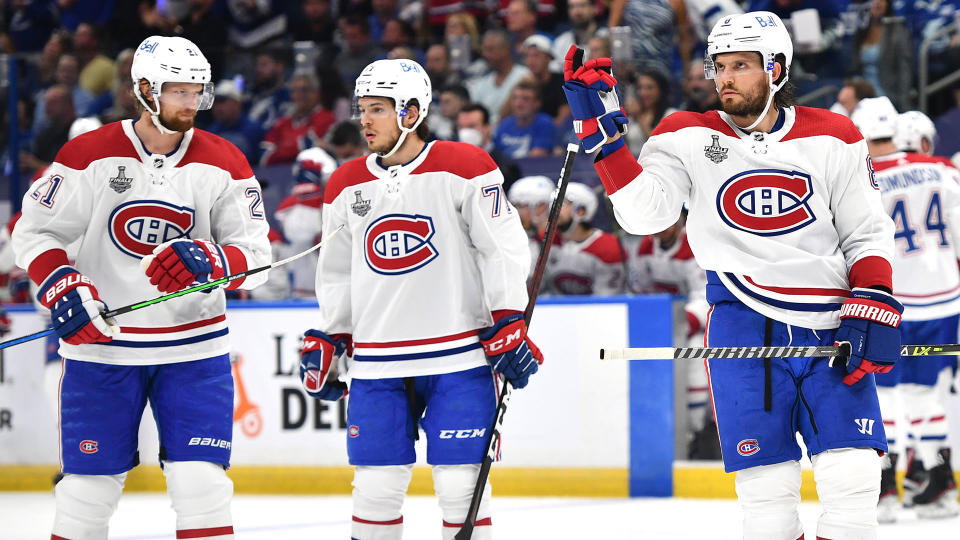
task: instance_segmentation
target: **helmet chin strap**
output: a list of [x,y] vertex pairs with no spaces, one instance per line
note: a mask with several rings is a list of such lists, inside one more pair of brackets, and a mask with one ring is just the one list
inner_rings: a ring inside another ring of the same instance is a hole
[[402,124],[402,119],[406,115],[402,113],[398,113],[397,120],[398,127],[400,128],[401,134],[397,141],[391,150],[384,154],[379,154],[381,159],[390,157],[401,147],[407,135],[415,130],[419,123],[419,121],[411,128],[405,128]]
[[173,135],[179,133],[179,132],[175,130],[171,130],[162,125],[162,123],[159,118],[159,113],[155,114],[151,112],[151,118],[152,122],[155,126],[161,133],[169,135]]
[[777,89],[773,83],[773,75],[771,70],[768,74],[768,79],[769,83],[768,86],[769,90],[768,95],[764,109],[754,122],[742,129],[746,131],[753,130],[765,117],[773,101],[775,93]]

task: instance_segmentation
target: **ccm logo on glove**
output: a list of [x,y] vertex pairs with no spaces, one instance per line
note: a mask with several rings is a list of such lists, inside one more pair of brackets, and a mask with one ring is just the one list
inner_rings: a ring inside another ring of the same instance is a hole
[[502,334],[495,339],[490,341],[486,341],[482,343],[486,354],[489,356],[500,353],[506,350],[509,350],[516,346],[524,337],[524,326],[515,324],[513,333]]

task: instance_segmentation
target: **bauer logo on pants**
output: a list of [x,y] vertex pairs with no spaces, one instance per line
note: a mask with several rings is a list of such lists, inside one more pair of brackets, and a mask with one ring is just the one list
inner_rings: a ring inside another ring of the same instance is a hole
[[747,439],[739,442],[737,446],[737,450],[740,455],[745,456],[749,456],[754,454],[759,451],[759,447],[758,443],[756,439]]
[[816,219],[808,204],[809,199],[813,193],[813,185],[810,175],[801,172],[770,169],[757,169],[738,174],[728,179],[718,191],[716,203],[719,214],[726,224],[736,229],[761,236],[771,236],[789,233],[809,225]]

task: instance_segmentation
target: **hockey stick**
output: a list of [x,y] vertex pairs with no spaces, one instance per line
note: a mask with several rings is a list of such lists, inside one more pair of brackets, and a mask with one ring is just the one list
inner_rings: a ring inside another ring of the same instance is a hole
[[[567,145],[567,151],[561,171],[557,194],[553,201],[548,216],[543,245],[541,246],[528,291],[528,303],[524,312],[525,323],[529,326],[547,261],[549,251],[557,232],[558,218],[576,156],[579,151],[579,144],[571,143]],[[479,507],[492,464],[495,460],[500,439],[503,420],[514,386],[504,377],[495,418],[491,431],[486,454],[482,462],[477,481],[464,523],[455,536],[455,540],[469,540],[472,536]]]
[[[604,348],[600,349],[600,360],[636,360],[720,358],[770,358],[793,357],[831,357],[841,354],[841,346],[801,346],[767,347],[755,346],[757,347],[676,347],[626,348],[620,349]],[[941,345],[903,345],[900,352],[901,356],[915,357],[947,355],[960,355],[960,344],[945,344]]]
[[[159,297],[141,302],[132,304],[108,311],[100,315],[105,319],[110,318],[194,292],[200,291],[281,266],[305,256],[317,250],[345,226],[341,225],[320,242],[308,249],[290,257],[270,264],[229,275],[219,279],[194,286]],[[22,337],[0,342],[0,350],[22,343],[34,340],[54,333],[54,329],[50,327],[45,329]]]

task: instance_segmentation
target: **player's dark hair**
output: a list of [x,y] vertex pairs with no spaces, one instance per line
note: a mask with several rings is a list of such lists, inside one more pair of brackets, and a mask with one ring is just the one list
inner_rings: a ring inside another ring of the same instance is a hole
[[416,107],[422,119],[416,129],[415,134],[423,141],[428,141],[430,138],[430,132],[426,117],[423,115],[423,111],[420,107],[418,100],[414,98],[409,101],[407,105],[409,107]]
[[363,145],[363,139],[359,128],[354,122],[348,121],[343,121],[336,124],[331,128],[329,138],[329,144],[339,146],[350,144],[358,146]]
[[[795,105],[796,91],[796,86],[792,79],[788,79],[786,83],[774,94],[774,105],[779,108],[785,108]],[[782,69],[781,75],[774,83],[776,86],[782,79],[788,75],[791,67],[786,65],[786,58],[783,53],[779,53],[774,56],[774,61],[780,64]]]
[[474,102],[466,105],[460,110],[460,114],[480,111],[481,113],[483,125],[489,125],[490,121],[490,116],[489,112],[486,107],[478,103]]
[[843,86],[849,86],[853,88],[855,97],[858,101],[864,99],[877,97],[876,90],[874,86],[868,81],[862,77],[858,76],[855,76],[845,80],[844,79]]

